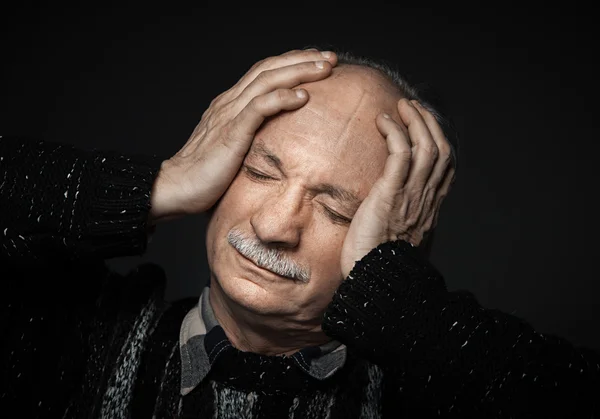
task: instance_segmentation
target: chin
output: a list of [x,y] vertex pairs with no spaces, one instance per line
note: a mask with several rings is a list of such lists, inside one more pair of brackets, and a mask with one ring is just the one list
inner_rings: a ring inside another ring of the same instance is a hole
[[285,294],[289,296],[289,287],[292,283],[274,282],[245,266],[246,261],[239,254],[225,239],[221,239],[220,244],[212,249],[212,256],[209,261],[211,276],[211,284],[218,285],[216,291],[223,294],[223,297],[240,306],[250,311],[258,313],[279,313],[290,310],[283,310],[282,304],[286,304]]
[[213,279],[219,287],[219,291],[223,293],[225,297],[241,307],[255,314],[272,315],[289,315],[293,313],[293,305],[290,304],[290,300],[283,297],[273,290],[248,278],[235,273],[228,274],[221,276],[215,272]]

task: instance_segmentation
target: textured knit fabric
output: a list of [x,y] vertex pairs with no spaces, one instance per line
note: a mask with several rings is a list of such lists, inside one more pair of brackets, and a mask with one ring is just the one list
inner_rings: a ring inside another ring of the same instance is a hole
[[[218,357],[232,346],[223,329],[218,323],[211,306],[209,294],[210,286],[206,286],[201,293],[197,306],[190,310],[182,322],[180,336],[182,373],[181,384],[181,394],[185,395],[192,391],[205,377]],[[344,365],[346,358],[346,346],[337,341],[333,340],[321,345],[306,347],[290,356],[300,369],[310,376],[320,380],[327,378]]]
[[539,334],[523,320],[496,310],[483,309],[468,291],[448,292],[441,274],[404,241],[383,243],[361,259],[337,290],[323,317],[323,330],[346,347],[344,365],[322,380],[307,374],[292,356],[267,356],[242,351],[218,341],[210,347],[223,349],[201,381],[182,396],[183,369],[180,335],[184,318],[199,303],[197,298],[167,304],[162,300],[166,279],[162,268],[145,263],[123,276],[109,270],[104,263],[107,258],[141,254],[146,250],[149,194],[161,161],[154,157],[120,155],[116,152],[79,150],[69,145],[0,137],[0,277],[3,285],[0,295],[0,415],[30,418],[422,418],[426,417],[487,418],[543,417],[591,418],[600,416],[600,355],[591,349],[577,348],[560,337]]

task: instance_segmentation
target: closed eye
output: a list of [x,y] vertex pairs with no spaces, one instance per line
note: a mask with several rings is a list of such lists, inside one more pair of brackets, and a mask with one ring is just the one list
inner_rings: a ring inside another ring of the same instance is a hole
[[264,181],[265,180],[273,180],[274,178],[272,177],[259,172],[247,166],[244,166],[244,170],[250,177],[255,179]]
[[[324,213],[333,223],[342,225],[346,225],[351,223],[351,219],[341,215],[322,204],[321,205]],[[260,181],[276,180],[274,177],[264,174],[244,164],[243,169],[249,177],[255,180]]]
[[337,224],[347,224],[351,223],[352,220],[339,214],[334,211],[323,205],[323,208],[327,217],[332,221]]

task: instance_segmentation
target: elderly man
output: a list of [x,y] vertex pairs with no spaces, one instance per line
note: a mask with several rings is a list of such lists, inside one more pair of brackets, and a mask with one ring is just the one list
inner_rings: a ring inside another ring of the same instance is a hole
[[[331,52],[293,51],[258,62],[231,88],[213,101],[183,149],[163,162],[142,155],[123,156],[115,152],[83,151],[64,144],[0,139],[2,183],[0,187],[3,283],[2,406],[24,417],[240,418],[513,417],[549,416],[588,417],[599,414],[600,356],[591,350],[577,349],[558,337],[540,335],[521,319],[481,307],[468,292],[448,293],[442,277],[417,250],[436,223],[438,211],[454,177],[454,150],[443,131],[443,118],[396,74],[377,63]],[[123,278],[107,269],[102,259],[144,252],[149,230],[163,220],[210,211],[206,241],[211,278],[200,297],[167,304],[161,299],[165,280],[159,267],[144,264]]]

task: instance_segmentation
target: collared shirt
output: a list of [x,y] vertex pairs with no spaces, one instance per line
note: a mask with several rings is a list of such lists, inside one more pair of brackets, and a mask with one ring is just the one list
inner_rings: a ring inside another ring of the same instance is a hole
[[[190,310],[183,320],[180,331],[181,375],[181,394],[185,395],[192,391],[207,375],[211,367],[224,350],[233,346],[227,337],[222,327],[218,324],[209,300],[209,293],[210,287],[206,285],[201,294],[197,306]],[[290,356],[302,371],[317,379],[322,380],[330,376],[336,371],[343,366],[346,360],[346,346],[334,340],[319,346],[312,346],[304,348]]]

